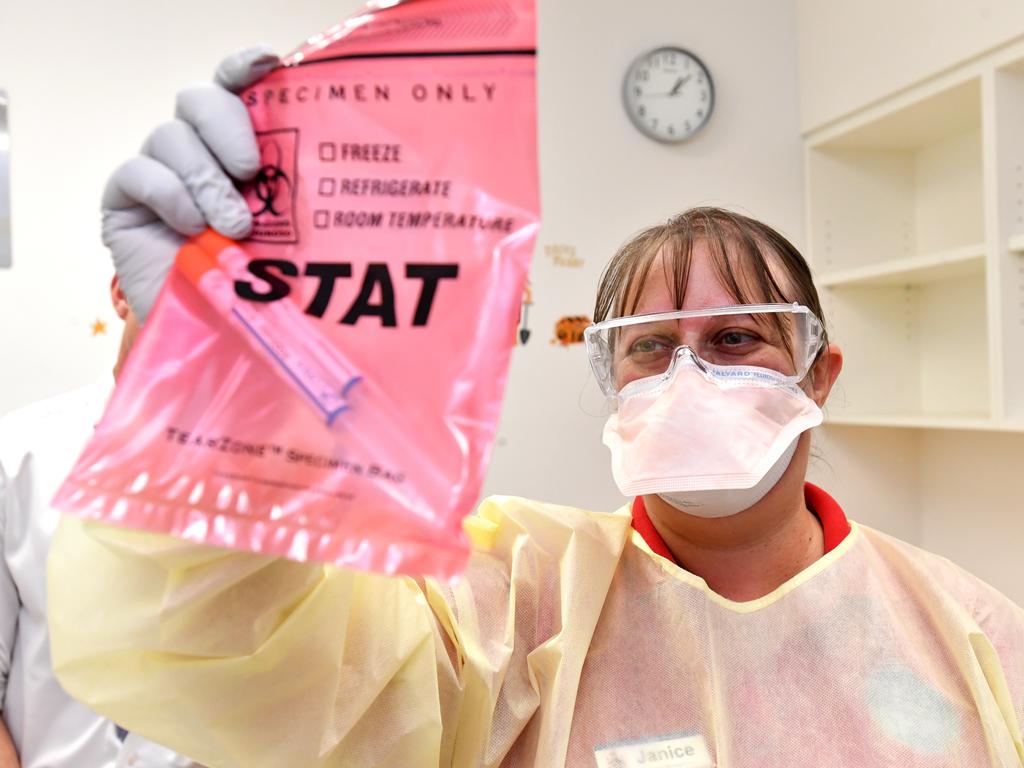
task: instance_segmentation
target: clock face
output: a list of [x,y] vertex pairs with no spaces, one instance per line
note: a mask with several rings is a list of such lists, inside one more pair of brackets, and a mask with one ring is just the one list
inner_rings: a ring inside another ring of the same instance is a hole
[[675,47],[664,47],[652,51],[636,59],[627,71],[623,86],[623,93],[626,110],[635,126],[646,135],[658,141],[669,142],[683,141],[693,136],[708,122],[714,108],[714,88],[709,72],[702,62],[690,52]]

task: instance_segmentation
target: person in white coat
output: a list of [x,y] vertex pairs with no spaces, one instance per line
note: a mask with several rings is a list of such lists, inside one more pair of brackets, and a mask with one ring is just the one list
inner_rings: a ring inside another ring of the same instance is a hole
[[[121,742],[114,724],[72,698],[63,689],[52,671],[47,620],[46,558],[60,513],[48,503],[95,427],[114,384],[114,378],[105,377],[91,385],[38,402],[0,418],[0,670],[0,697],[3,722],[11,736],[5,751],[4,731],[0,729],[0,768],[176,768],[194,764],[171,751],[133,735]],[[115,277],[111,287],[114,308],[126,323],[114,375],[120,370],[139,328]]]
[[[68,696],[53,674],[47,624],[47,555],[60,515],[49,503],[101,416],[109,395],[142,325],[115,276],[111,284],[111,298],[116,313],[125,323],[113,378],[27,406],[0,419],[0,703],[0,768],[176,768],[197,765],[167,749],[129,733],[122,744],[115,725]],[[139,157],[118,168],[103,196],[103,239],[110,247],[116,239],[122,251],[154,246],[153,229],[157,246],[176,250],[180,236],[162,227],[156,215],[133,201],[141,200],[160,210],[164,201],[176,207],[178,182],[148,157]],[[234,89],[257,78],[277,63],[277,58],[263,48],[225,59],[217,73],[218,82]],[[225,102],[235,117],[246,114],[243,105],[221,89],[201,86],[181,92],[178,109],[191,114]],[[220,151],[236,174],[242,164],[255,166],[259,154],[252,140],[227,133]],[[244,237],[252,223],[245,206],[213,219],[230,235]],[[165,274],[133,275],[131,265],[118,267],[136,285],[147,283],[152,292],[135,303],[148,308]],[[164,125],[165,149],[174,152],[180,132],[177,120]],[[176,213],[195,226],[205,227],[205,218],[196,211],[164,210],[172,219]],[[227,190],[211,187],[208,208],[216,208]],[[10,732],[13,747],[5,749],[3,723]]]

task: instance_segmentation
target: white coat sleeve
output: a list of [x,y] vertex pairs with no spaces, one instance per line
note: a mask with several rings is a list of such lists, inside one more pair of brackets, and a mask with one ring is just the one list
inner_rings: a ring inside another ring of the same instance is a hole
[[17,632],[20,604],[19,594],[7,561],[7,520],[13,505],[9,480],[4,467],[0,463],[0,710],[6,697],[6,689]]

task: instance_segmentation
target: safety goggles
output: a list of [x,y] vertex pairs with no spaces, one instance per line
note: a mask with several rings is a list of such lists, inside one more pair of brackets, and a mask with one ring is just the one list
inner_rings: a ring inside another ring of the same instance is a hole
[[823,343],[823,330],[820,321],[807,307],[794,303],[726,306],[712,309],[684,310],[616,318],[590,326],[584,334],[591,366],[602,389],[608,396],[614,396],[629,382],[644,378],[669,374],[677,358],[676,350],[687,346],[700,359],[716,366],[750,366],[772,370],[795,382],[802,380],[810,369]]

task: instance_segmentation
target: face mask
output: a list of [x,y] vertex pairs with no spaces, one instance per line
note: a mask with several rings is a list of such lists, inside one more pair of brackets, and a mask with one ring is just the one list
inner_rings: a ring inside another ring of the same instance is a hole
[[668,375],[633,381],[619,392],[619,410],[609,418],[604,431],[604,441],[611,451],[613,476],[624,496],[658,494],[686,513],[708,517],[721,517],[737,513],[759,501],[778,481],[792,459],[799,435],[823,421],[821,409],[798,387],[795,377],[752,366],[716,366],[699,359],[688,347],[680,347]]
[[728,517],[750,508],[760,501],[779,481],[791,462],[797,446],[799,437],[793,441],[763,478],[755,485],[746,489],[723,489],[682,492],[665,492],[658,494],[665,502],[680,511],[703,518],[715,518]]

